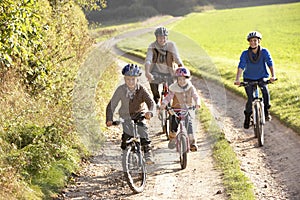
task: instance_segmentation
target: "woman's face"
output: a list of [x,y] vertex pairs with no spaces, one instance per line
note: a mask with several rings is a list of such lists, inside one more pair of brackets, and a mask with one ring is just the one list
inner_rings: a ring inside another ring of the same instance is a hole
[[187,83],[187,80],[189,80],[185,77],[178,77],[177,80],[178,84],[180,87],[184,87]]
[[124,77],[125,81],[125,82],[127,86],[130,90],[134,90],[136,86],[138,81],[138,77],[130,76],[126,76]]
[[164,46],[167,40],[167,36],[157,36],[156,39],[159,45]]
[[260,40],[257,38],[250,38],[249,40],[249,44],[252,49],[253,49],[257,48],[260,43]]

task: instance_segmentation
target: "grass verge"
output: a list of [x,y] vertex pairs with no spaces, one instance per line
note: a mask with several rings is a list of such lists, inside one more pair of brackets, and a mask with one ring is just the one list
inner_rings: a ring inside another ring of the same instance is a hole
[[230,145],[226,139],[224,134],[211,114],[208,108],[203,103],[202,105],[201,112],[198,112],[198,116],[200,119],[201,123],[205,130],[214,141],[213,146],[213,155],[216,161],[217,167],[221,169],[223,173],[223,183],[225,187],[226,191],[225,191],[228,195],[230,199],[237,200],[243,199],[244,200],[254,200],[255,196],[253,190],[253,185],[250,181],[240,169],[240,163],[235,153]]

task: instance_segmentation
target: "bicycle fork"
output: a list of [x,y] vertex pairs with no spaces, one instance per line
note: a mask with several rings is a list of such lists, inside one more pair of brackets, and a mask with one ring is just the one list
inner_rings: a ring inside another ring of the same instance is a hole
[[[178,153],[179,151],[179,155],[180,154],[187,152],[188,154],[189,150],[189,146],[190,148],[189,142],[189,138],[185,129],[185,125],[184,122],[180,122],[180,132],[177,134],[176,139],[176,144],[177,142],[176,147]],[[184,147],[185,147],[184,149],[180,148],[181,143],[182,139],[182,136],[185,140],[185,144]]]

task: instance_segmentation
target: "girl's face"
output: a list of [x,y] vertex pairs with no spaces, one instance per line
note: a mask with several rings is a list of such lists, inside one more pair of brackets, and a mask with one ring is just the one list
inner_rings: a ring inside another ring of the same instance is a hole
[[183,87],[187,84],[188,80],[186,77],[178,77],[177,80],[179,86],[182,87]]
[[257,38],[250,38],[249,40],[249,44],[252,49],[253,49],[257,48],[260,43],[260,40]]
[[159,45],[164,46],[167,40],[167,36],[157,36],[156,39]]
[[138,77],[129,76],[125,76],[124,79],[127,86],[130,90],[134,90],[136,86],[138,81]]

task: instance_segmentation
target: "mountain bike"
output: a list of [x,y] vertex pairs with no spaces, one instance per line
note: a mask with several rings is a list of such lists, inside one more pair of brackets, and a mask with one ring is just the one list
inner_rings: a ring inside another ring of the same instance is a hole
[[[124,151],[123,149],[122,158],[122,165],[125,179],[131,190],[135,193],[141,193],[145,189],[146,183],[146,176],[147,178],[146,169],[144,155],[144,153],[141,146],[140,139],[137,129],[138,124],[143,122],[140,122],[146,117],[143,115],[139,115],[136,119],[132,120],[132,122],[134,126],[133,132],[133,136],[126,141],[127,145],[126,149]],[[121,119],[120,121],[115,121],[114,120],[113,125],[118,125],[125,122]]]
[[180,121],[178,126],[179,130],[177,132],[175,139],[176,150],[179,154],[180,163],[181,169],[185,169],[187,165],[187,154],[190,150],[190,146],[189,139],[186,128],[185,121],[187,116],[190,115],[189,110],[195,110],[195,106],[191,106],[193,107],[184,108],[180,108],[180,109],[168,107],[166,109],[170,114],[171,115],[175,115],[175,119]]
[[[160,98],[160,106],[162,103],[163,99],[167,96],[169,92],[169,88],[168,81],[169,80],[171,76],[169,75],[158,74],[154,74],[153,76],[155,81],[154,82],[158,84],[162,84],[162,88]],[[159,114],[159,118],[161,122],[161,125],[163,133],[166,135],[168,141],[169,139],[169,137],[170,117],[167,110],[161,110]],[[168,105],[170,105],[169,103]]]
[[[264,145],[264,132],[265,116],[264,105],[262,96],[260,96],[259,89],[259,81],[252,81],[248,82],[241,82],[240,85],[244,87],[251,86],[254,88],[253,91],[252,111],[252,113],[250,117],[251,121],[250,124],[252,124],[254,128],[254,135],[258,140],[258,146],[260,147]],[[264,83],[269,84],[272,82],[269,80],[263,80]]]

